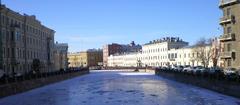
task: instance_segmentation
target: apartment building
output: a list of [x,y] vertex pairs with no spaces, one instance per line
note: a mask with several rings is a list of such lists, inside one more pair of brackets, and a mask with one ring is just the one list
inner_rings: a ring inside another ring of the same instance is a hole
[[170,37],[160,39],[151,41],[143,46],[142,51],[142,57],[140,59],[145,66],[165,66],[169,65],[168,55],[168,51],[171,49],[178,49],[183,47],[188,46],[188,42],[186,42],[181,39],[177,37],[178,38]]
[[240,0],[220,0],[219,8],[223,11],[223,16],[220,20],[220,24],[223,28],[223,36],[222,34],[220,38],[221,44],[221,53],[220,58],[221,58],[223,62],[221,65],[225,68],[235,68],[239,69],[240,65],[240,22],[240,11],[239,13],[240,7]]
[[54,70],[59,70],[61,69],[66,70],[68,67],[68,60],[67,56],[68,52],[68,44],[66,43],[60,43],[56,42],[55,44],[54,57]]
[[111,67],[137,67],[139,55],[139,53],[137,52],[133,53],[129,53],[121,54],[110,55],[108,58],[108,66]]
[[102,50],[90,49],[90,50],[74,53],[69,53],[68,55],[69,63],[69,67],[89,67],[100,66],[102,64],[103,60],[103,52]]
[[[151,41],[143,46],[141,52],[131,53],[122,54],[118,54],[112,55],[108,57],[108,65],[111,67],[135,67],[140,66],[144,67],[147,66],[156,67],[160,67],[176,65],[182,65],[199,66],[203,66],[202,62],[198,58],[200,53],[196,51],[197,46],[188,46],[188,42],[186,42],[178,38],[169,37],[161,39],[152,41]],[[202,53],[211,53],[211,45],[207,45],[203,46],[204,52]],[[213,66],[211,56],[209,56],[209,62],[208,66],[210,67]]]
[[55,31],[41,24],[41,22],[33,15],[29,15],[23,14],[23,15],[8,8],[4,5],[1,5],[1,39],[1,49],[2,51],[1,56],[2,68],[7,75],[16,74],[23,74],[31,71],[32,70],[31,66],[34,59],[39,59],[41,62],[41,68],[40,72],[49,72],[54,69],[53,68],[54,59],[53,59],[54,37],[54,35]]

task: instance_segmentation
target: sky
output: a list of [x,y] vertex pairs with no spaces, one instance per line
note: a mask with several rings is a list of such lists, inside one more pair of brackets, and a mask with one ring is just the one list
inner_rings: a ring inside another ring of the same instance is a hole
[[103,45],[113,43],[127,44],[133,41],[138,44],[145,44],[152,40],[168,36],[173,37],[179,37],[193,45],[198,39],[203,37],[208,38],[221,36],[222,30],[219,24],[219,20],[222,14],[221,10],[218,8],[219,0],[2,0],[2,3],[6,5],[9,8],[22,14],[25,13],[29,15],[36,15],[37,19],[41,21],[43,25],[55,30],[55,41],[64,43],[68,43],[70,52],[76,52],[94,48],[102,48]]

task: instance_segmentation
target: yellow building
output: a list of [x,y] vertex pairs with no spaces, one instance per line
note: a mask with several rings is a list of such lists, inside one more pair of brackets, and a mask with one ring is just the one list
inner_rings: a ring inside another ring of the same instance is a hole
[[79,52],[77,53],[69,53],[68,55],[69,67],[87,67],[87,53],[85,52]]
[[69,67],[90,67],[99,66],[100,63],[102,63],[103,55],[102,51],[100,50],[87,50],[89,51],[85,51],[76,53],[69,53],[68,55]]

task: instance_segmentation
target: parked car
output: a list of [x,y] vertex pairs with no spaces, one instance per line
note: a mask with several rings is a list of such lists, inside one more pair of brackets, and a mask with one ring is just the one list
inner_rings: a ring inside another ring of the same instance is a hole
[[236,79],[238,77],[237,74],[237,70],[234,68],[228,68],[224,70],[225,77],[228,79]]
[[191,66],[184,68],[184,70],[182,71],[189,73],[193,73],[194,69],[196,69],[196,67],[192,67]]
[[171,70],[176,71],[177,71],[177,66],[173,65],[171,68]]
[[184,67],[182,66],[177,66],[176,70],[177,68],[177,72],[178,70],[179,72],[183,71]]
[[209,68],[209,69],[208,73],[212,75],[214,74],[218,74],[223,73],[223,69],[222,69],[218,67],[213,67]]
[[166,67],[161,67],[161,70],[168,70],[168,68]]
[[189,73],[193,73],[196,68],[197,67],[190,67],[190,68],[187,72]]
[[204,70],[205,72],[205,68],[201,66],[196,66],[193,70],[194,75],[195,74],[199,74],[203,73]]
[[190,70],[191,69],[190,65],[185,65],[183,68],[183,72],[186,72]]
[[224,74],[227,75],[233,75],[237,74],[237,70],[234,68],[228,68],[224,70]]

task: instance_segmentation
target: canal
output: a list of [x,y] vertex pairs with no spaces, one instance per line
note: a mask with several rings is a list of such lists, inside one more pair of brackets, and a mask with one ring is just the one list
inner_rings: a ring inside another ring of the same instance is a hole
[[240,105],[240,100],[229,96],[224,95],[211,91],[197,87],[172,81],[152,74],[146,73],[141,73],[121,71],[92,71],[90,74],[78,77],[68,80],[49,85],[41,88],[36,89],[23,93],[12,96],[7,97],[0,99],[0,105]]

